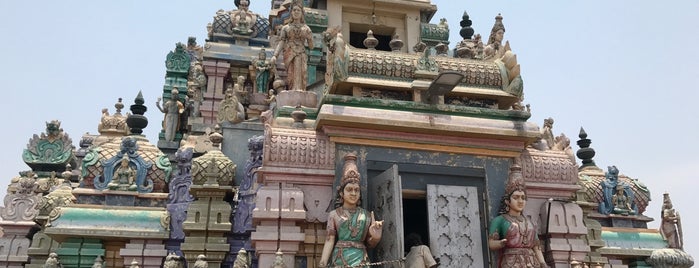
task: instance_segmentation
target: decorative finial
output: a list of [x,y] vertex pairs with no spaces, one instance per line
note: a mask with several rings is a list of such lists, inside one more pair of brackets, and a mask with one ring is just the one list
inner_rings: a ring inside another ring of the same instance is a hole
[[121,115],[121,111],[124,107],[124,104],[122,102],[122,97],[118,98],[118,102],[113,106],[116,108],[116,112],[115,115]]
[[379,40],[378,39],[374,37],[372,29],[367,32],[367,36],[366,38],[363,42],[364,46],[368,48],[367,49],[371,50],[375,50],[375,47],[379,44]]
[[587,139],[587,134],[581,126],[579,134],[580,141],[579,139],[577,143],[580,148],[576,153],[577,157],[582,160],[582,164],[579,169],[582,169],[586,167],[596,167],[596,165],[592,158],[595,156],[595,150],[589,147],[591,143],[591,139]]
[[63,181],[69,181],[72,176],[72,167],[69,162],[67,165],[66,163],[66,169],[65,171],[61,173],[61,177],[65,180]]
[[393,35],[392,39],[389,43],[389,46],[393,52],[399,52],[401,51],[403,46],[404,46],[404,42],[400,39],[398,34],[396,33],[397,34]]
[[210,141],[212,142],[212,146],[215,148],[220,149],[220,145],[223,139],[223,136],[219,133],[221,132],[221,128],[220,125],[216,124],[214,130],[209,136]]
[[462,16],[462,20],[460,22],[460,26],[462,27],[460,31],[460,34],[463,39],[472,39],[473,33],[474,35],[474,29],[470,26],[472,26],[472,22],[469,17],[469,16],[465,10]]
[[435,46],[435,51],[436,49],[437,56],[443,57],[448,56],[448,46],[445,44],[441,42]]
[[293,128],[300,128],[300,129],[304,128],[304,121],[307,117],[307,113],[303,110],[301,105],[297,105],[295,110],[291,113],[291,117],[293,118],[294,122],[292,125]]
[[141,135],[144,129],[148,124],[148,120],[143,114],[147,111],[147,107],[143,105],[145,102],[141,91],[140,90],[137,96],[134,101],[135,104],[131,105],[130,108],[132,114],[128,116],[126,122],[131,132],[136,135]]

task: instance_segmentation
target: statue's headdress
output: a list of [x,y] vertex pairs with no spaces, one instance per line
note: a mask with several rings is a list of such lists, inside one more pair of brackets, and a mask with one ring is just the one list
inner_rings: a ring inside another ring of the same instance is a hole
[[345,161],[342,174],[341,185],[344,185],[348,183],[360,183],[361,177],[357,167],[357,162],[356,164],[357,156],[352,153],[348,153],[344,158]]
[[513,192],[518,190],[521,191],[525,191],[526,187],[522,173],[522,169],[520,165],[516,163],[511,165],[508,179],[506,183],[505,190],[505,195],[508,196]]
[[491,30],[491,32],[488,40],[488,44],[494,43],[496,42],[494,37],[496,33],[500,30],[501,30],[504,32],[505,32],[505,28],[503,23],[502,22],[503,16],[502,18],[501,14],[498,14],[495,18],[496,21],[495,22]]

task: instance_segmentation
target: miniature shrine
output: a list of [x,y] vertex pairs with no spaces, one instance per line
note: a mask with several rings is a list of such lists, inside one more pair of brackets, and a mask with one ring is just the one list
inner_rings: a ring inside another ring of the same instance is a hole
[[[437,8],[429,0],[379,1],[370,7],[363,1],[318,0],[272,1],[267,16],[250,9],[249,0],[235,0],[236,9],[215,11],[202,47],[194,36],[165,53],[165,79],[157,100],[145,100],[140,91],[116,100],[114,112],[103,108],[97,135],[84,134],[76,144],[62,128],[60,119],[46,122],[46,132],[31,137],[22,157],[29,169],[12,179],[0,211],[0,263],[4,267],[367,267],[558,267],[692,267],[694,258],[683,251],[682,222],[667,192],[662,197],[661,218],[648,217],[658,211],[646,211],[649,201],[661,198],[641,182],[620,172],[624,167],[597,166],[591,140],[581,127],[575,150],[566,134],[553,135],[554,119],[546,119],[541,126],[531,120],[530,106],[524,103],[524,82],[513,46],[505,38],[505,20],[501,14],[493,14],[491,33],[475,33],[469,15],[432,21]],[[461,41],[450,48],[448,20],[460,22]],[[159,136],[150,140],[142,134],[145,127],[160,128]],[[418,250],[432,259],[410,263]],[[662,221],[660,230],[647,228],[652,220]]]

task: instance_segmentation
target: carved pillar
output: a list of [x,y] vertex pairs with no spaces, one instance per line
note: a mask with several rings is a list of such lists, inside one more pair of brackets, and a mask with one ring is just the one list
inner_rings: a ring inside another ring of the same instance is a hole
[[145,268],[156,268],[161,267],[163,258],[167,255],[167,251],[161,241],[157,240],[152,240],[132,239],[119,253],[123,260],[123,267],[131,266],[130,265],[134,259],[139,263],[140,267]]
[[[582,210],[578,204],[572,203],[575,193],[581,188],[577,183],[577,167],[566,150],[539,150],[532,148],[527,148],[517,160],[521,163],[523,175],[527,184],[527,194],[529,198],[525,214],[530,215],[533,223],[539,227],[539,232],[543,237],[541,243],[543,252],[548,264],[554,267],[569,267],[570,260],[583,260],[590,250],[589,246],[581,236],[587,234],[587,229],[584,224]],[[549,199],[572,201],[571,203],[556,201],[551,202],[549,211]]]
[[31,241],[26,237],[32,227],[36,225],[34,222],[11,222],[1,221],[0,226],[2,226],[4,234],[0,240],[0,266],[5,267],[20,267],[29,261],[29,257],[27,253]]
[[42,231],[36,233],[33,237],[31,245],[27,252],[30,258],[31,262],[24,267],[28,268],[42,268],[49,254],[54,251],[59,247],[59,243],[54,240],[47,235]]
[[220,134],[215,132],[209,136],[215,148],[193,161],[192,170],[193,184],[190,189],[190,193],[197,199],[189,205],[186,219],[183,224],[183,228],[186,235],[184,242],[180,247],[190,267],[194,264],[198,255],[203,254],[207,256],[209,267],[216,268],[220,267],[231,248],[227,242],[227,234],[231,229],[231,204],[223,200],[226,196],[232,194],[232,185],[236,165],[218,149],[222,138]]
[[259,267],[271,267],[278,249],[284,253],[284,263],[294,263],[294,258],[299,251],[301,243],[306,238],[299,225],[297,227],[297,222],[305,220],[305,212],[303,206],[303,192],[299,189],[295,187],[285,187],[278,184],[265,186],[261,188],[258,194],[258,202],[264,202],[260,209],[257,206],[253,212],[253,219],[260,222],[255,232],[251,233],[251,239],[259,259]]
[[34,173],[30,172],[19,178],[14,178],[8,187],[8,192],[4,199],[4,207],[0,207],[0,228],[2,228],[2,233],[0,239],[0,266],[5,267],[13,267],[22,266],[29,261],[28,250],[31,242],[28,236],[31,229],[37,225],[33,220],[38,213],[37,207],[41,198],[41,194],[34,191],[36,181],[34,177]]
[[[326,209],[332,194],[332,184],[335,177],[334,146],[327,137],[314,131],[266,127],[263,163],[258,172],[261,176],[260,182],[264,185],[259,189],[253,217],[256,230],[251,235],[251,240],[259,258],[259,267],[270,267],[274,260],[277,249],[281,249],[285,263],[290,264],[298,256],[306,256],[306,263],[311,267],[315,256],[320,255],[320,250],[314,253],[313,246],[322,248],[325,238],[324,223],[327,219]],[[320,222],[317,229],[311,229],[309,222]]]
[[208,60],[203,62],[204,70],[208,78],[207,88],[203,95],[203,102],[200,109],[205,124],[216,124],[217,120],[216,118],[218,110],[218,105],[224,97],[224,80],[230,68],[230,63],[224,61],[214,60]]
[[578,204],[554,201],[549,204],[549,202],[542,203],[540,211],[542,226],[540,226],[541,233],[547,233],[547,238],[545,241],[544,253],[547,258],[547,262],[549,265],[553,264],[553,267],[568,267],[571,260],[584,260],[590,251],[590,247],[582,237],[587,234],[587,229],[583,221],[583,215],[582,210]]

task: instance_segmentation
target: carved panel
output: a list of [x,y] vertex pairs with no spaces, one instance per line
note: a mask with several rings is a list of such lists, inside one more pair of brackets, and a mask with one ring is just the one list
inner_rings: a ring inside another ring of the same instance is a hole
[[412,54],[394,53],[374,50],[356,49],[350,49],[349,73],[357,73],[365,75],[373,75],[412,79],[415,71],[415,63],[418,58],[416,54]]
[[430,245],[433,255],[440,258],[441,267],[485,267],[484,262],[480,216],[477,191],[476,187],[455,186],[435,185],[427,184],[427,202],[429,223]]
[[566,184],[574,184],[577,182],[578,168],[575,163],[571,161],[568,155],[564,151],[546,150],[548,151],[525,150],[521,156],[521,160],[522,172],[526,182],[540,182]]
[[377,90],[361,89],[361,97],[365,97],[377,99],[399,100],[406,101],[412,101],[413,99],[412,94],[407,91],[395,91]]
[[274,128],[267,126],[265,136],[263,160],[263,166],[300,167],[311,169],[334,169],[335,160],[334,145],[326,136],[320,135],[314,131],[295,130]]
[[[379,261],[385,261],[398,260],[404,256],[403,225],[402,212],[401,180],[398,174],[398,166],[394,164],[391,168],[385,171],[376,177],[369,179],[369,189],[368,193],[372,201],[372,209],[374,212],[376,220],[383,220],[383,233],[382,238],[376,248],[376,259]],[[386,267],[397,267],[398,263],[389,263]]]
[[441,57],[437,57],[435,60],[440,67],[440,71],[444,71],[446,70],[459,72],[465,75],[463,82],[470,85],[477,85],[497,87],[502,87],[503,82],[500,68],[493,62],[471,60]]

